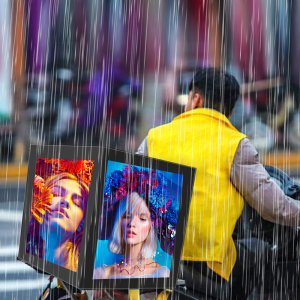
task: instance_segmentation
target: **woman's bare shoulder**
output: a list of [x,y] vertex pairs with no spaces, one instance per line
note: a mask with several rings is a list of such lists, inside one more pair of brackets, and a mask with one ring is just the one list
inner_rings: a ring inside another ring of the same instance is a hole
[[[153,273],[155,272],[159,272],[155,274],[158,276],[159,277],[169,277],[170,275],[170,270],[165,266],[161,266],[160,264],[156,263],[155,268]],[[153,261],[155,262],[154,259]]]
[[152,265],[155,271],[159,269],[161,267],[163,267],[155,261],[151,258],[150,257],[149,263],[150,267]]
[[114,272],[114,265],[108,265],[110,266],[105,266],[105,276],[107,280]]

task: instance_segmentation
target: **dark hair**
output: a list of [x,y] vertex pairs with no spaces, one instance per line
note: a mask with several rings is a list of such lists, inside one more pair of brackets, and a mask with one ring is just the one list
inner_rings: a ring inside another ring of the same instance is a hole
[[201,93],[204,98],[204,107],[214,109],[224,114],[229,117],[232,111],[239,96],[240,92],[240,86],[235,77],[224,71],[216,68],[208,67],[210,68],[204,68],[198,71],[194,76],[189,85],[189,91],[193,91],[193,93]]

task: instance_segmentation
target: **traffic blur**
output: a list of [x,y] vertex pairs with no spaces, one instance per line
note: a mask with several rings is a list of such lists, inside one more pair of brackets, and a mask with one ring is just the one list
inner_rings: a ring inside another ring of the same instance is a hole
[[0,25],[3,29],[3,37],[11,42],[0,50],[7,62],[0,65],[1,90],[2,96],[0,111],[0,157],[2,162],[27,162],[30,143],[44,144],[101,145],[134,151],[152,127],[169,121],[181,112],[186,102],[187,94],[187,83],[198,67],[207,65],[226,69],[236,77],[241,85],[241,95],[231,120],[238,129],[247,134],[260,153],[289,152],[298,152],[300,148],[299,80],[298,54],[300,48],[297,36],[300,6],[296,1],[277,1],[273,3],[257,0],[252,2],[232,0],[225,2],[203,0],[183,2],[163,1],[143,1],[123,2],[118,0],[106,1],[60,1],[17,0],[3,2],[3,9],[12,13],[3,16]]

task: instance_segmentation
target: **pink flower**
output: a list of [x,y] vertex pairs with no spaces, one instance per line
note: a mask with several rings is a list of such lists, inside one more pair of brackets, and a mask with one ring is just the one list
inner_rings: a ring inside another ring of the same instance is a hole
[[151,215],[151,219],[153,223],[154,227],[159,228],[161,228],[164,223],[164,221],[160,218],[155,218],[154,216],[154,219]]
[[167,209],[168,209],[171,204],[172,197],[171,199],[171,196],[167,203],[163,206],[159,208],[159,210],[161,213],[165,213]]
[[127,179],[126,178],[122,178],[120,181],[120,186],[125,187],[127,182]]
[[153,179],[155,180],[152,180],[151,184],[152,188],[157,188],[159,184],[159,181],[157,179]]
[[116,198],[119,200],[123,199],[127,194],[127,191],[125,187],[121,186],[117,191],[116,194]]
[[35,175],[34,184],[34,186],[37,186],[44,183],[44,179],[41,177],[37,175]]

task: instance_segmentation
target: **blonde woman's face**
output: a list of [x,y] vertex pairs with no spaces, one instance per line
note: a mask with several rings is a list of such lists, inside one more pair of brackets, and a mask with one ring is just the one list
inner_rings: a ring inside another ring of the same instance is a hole
[[51,187],[51,191],[53,195],[51,208],[51,212],[46,219],[47,221],[45,225],[51,230],[57,230],[58,233],[63,234],[70,236],[75,233],[78,227],[84,216],[84,210],[85,204],[81,192],[80,186],[76,181],[68,179],[64,179],[57,182]]
[[129,210],[123,215],[121,224],[122,228],[122,233],[126,244],[130,244],[134,245],[136,244],[143,243],[147,238],[149,234],[151,226],[150,212],[146,204],[143,202],[141,209]]

